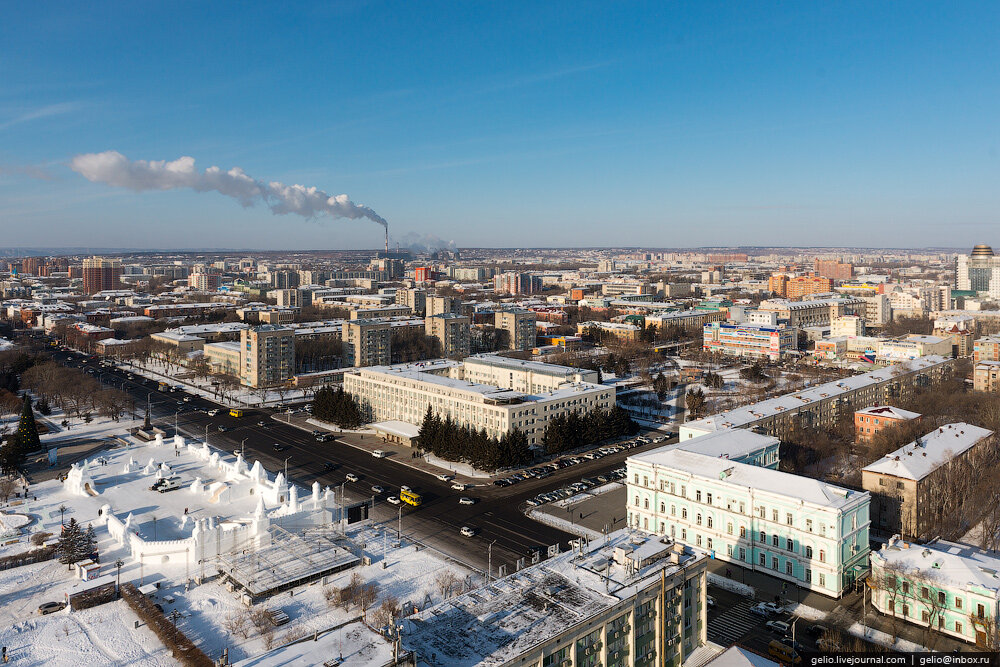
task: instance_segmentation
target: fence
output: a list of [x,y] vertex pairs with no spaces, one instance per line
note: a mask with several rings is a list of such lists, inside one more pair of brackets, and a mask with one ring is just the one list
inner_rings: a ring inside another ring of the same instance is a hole
[[56,550],[55,546],[48,546],[23,553],[0,558],[0,571],[53,559],[56,554]]

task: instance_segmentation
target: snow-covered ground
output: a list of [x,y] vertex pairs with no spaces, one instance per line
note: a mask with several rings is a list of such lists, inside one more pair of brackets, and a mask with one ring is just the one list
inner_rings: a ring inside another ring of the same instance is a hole
[[[405,540],[395,548],[395,525],[361,525],[347,532],[361,556],[369,558],[372,565],[355,567],[316,583],[280,594],[261,604],[286,611],[292,621],[274,631],[271,646],[275,648],[298,636],[316,635],[318,640],[289,648],[288,656],[302,655],[297,663],[269,654],[268,641],[256,632],[245,638],[225,629],[226,616],[245,608],[215,575],[216,561],[201,563],[180,557],[166,562],[157,557],[139,562],[111,536],[99,513],[106,504],[120,520],[132,514],[131,531],[146,540],[190,540],[195,519],[211,517],[218,522],[241,522],[253,514],[262,494],[222,501],[204,490],[199,494],[190,487],[199,478],[205,490],[214,482],[224,482],[220,468],[185,446],[175,450],[171,439],[161,446],[128,438],[129,446],[109,449],[90,462],[88,472],[96,495],[76,495],[56,479],[31,485],[32,498],[6,510],[32,518],[17,543],[0,549],[0,555],[28,549],[30,536],[37,531],[58,534],[62,516],[95,527],[104,575],[115,575],[114,560],[122,559],[121,581],[139,584],[158,583],[155,599],[169,613],[178,611],[177,626],[214,660],[228,647],[231,661],[249,660],[253,665],[314,664],[318,649],[328,658],[342,651],[347,664],[384,664],[391,658],[392,644],[356,620],[361,610],[329,606],[324,594],[324,585],[343,587],[355,572],[380,589],[377,604],[391,596],[411,610],[442,601],[436,581],[441,572],[450,570],[464,586],[480,583],[477,575]],[[21,664],[72,665],[86,664],[175,665],[151,631],[133,628],[134,616],[121,601],[78,612],[62,611],[45,617],[37,614],[39,604],[64,600],[67,589],[80,583],[68,568],[54,560],[0,571],[0,644],[13,648]],[[182,488],[165,494],[148,489],[156,475],[149,463],[166,464],[182,479]],[[272,514],[272,526],[281,522],[282,505],[268,500],[266,510]],[[233,462],[233,456],[220,451],[221,460]],[[207,578],[199,585],[194,582],[202,574]],[[299,490],[305,504],[310,494]],[[329,630],[348,623],[342,630]]]

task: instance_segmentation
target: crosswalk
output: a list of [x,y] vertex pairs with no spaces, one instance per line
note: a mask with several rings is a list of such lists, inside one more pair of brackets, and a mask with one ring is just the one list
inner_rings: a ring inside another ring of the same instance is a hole
[[734,644],[749,631],[759,624],[760,619],[749,612],[755,601],[745,599],[741,599],[723,609],[719,613],[710,615],[708,622],[707,634],[709,640],[722,646],[729,646]]

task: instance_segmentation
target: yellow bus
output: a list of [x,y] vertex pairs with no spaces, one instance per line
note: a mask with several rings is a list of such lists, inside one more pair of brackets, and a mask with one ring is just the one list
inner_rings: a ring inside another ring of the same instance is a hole
[[239,418],[243,416],[244,413],[242,409],[232,408],[229,413],[231,417]]
[[163,390],[167,390],[170,386],[165,382],[159,382],[158,385],[158,390],[163,391]]
[[406,490],[401,490],[400,494],[400,498],[402,501],[415,507],[420,505],[422,501],[422,497],[418,494],[412,491]]

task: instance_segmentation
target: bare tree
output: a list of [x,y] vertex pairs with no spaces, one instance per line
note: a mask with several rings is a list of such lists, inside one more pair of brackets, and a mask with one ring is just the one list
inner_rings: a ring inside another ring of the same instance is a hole
[[249,638],[252,626],[249,610],[244,609],[237,609],[227,613],[223,621],[223,627],[231,634],[239,636],[245,639]]
[[459,583],[460,579],[452,570],[443,570],[435,576],[435,585],[439,594],[442,598],[446,599],[450,597],[452,589]]
[[380,629],[393,624],[396,618],[401,615],[401,610],[399,600],[394,596],[390,595],[385,598],[377,609],[373,612],[372,621],[375,628]]
[[4,477],[0,478],[0,496],[3,500],[3,502],[7,502],[9,498],[14,492],[18,485],[16,480],[12,474]]
[[888,609],[887,615],[890,619],[890,632],[894,640],[898,637],[898,624],[899,620],[896,614],[896,608],[897,600],[903,595],[904,583],[909,586],[910,569],[901,563],[893,562],[886,562],[873,569],[872,579],[874,586],[873,595],[884,595],[885,605]]

